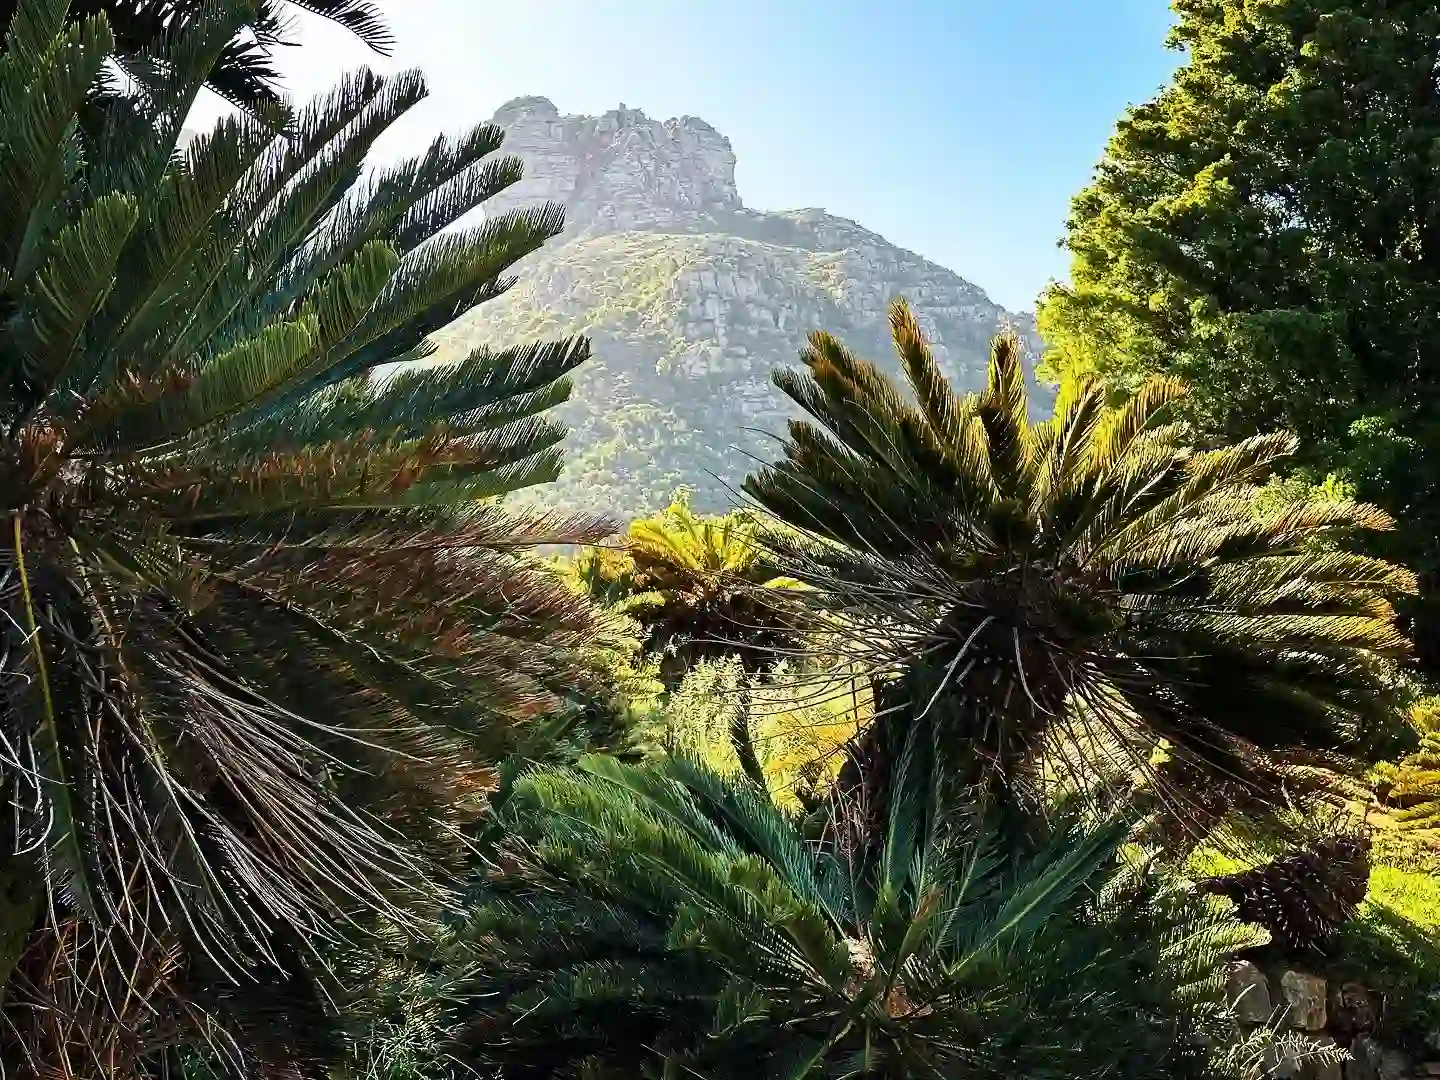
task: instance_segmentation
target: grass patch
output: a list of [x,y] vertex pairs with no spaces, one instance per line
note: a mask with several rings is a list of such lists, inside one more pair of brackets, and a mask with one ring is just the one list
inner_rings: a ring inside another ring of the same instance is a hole
[[1415,1054],[1424,1051],[1426,1035],[1440,1032],[1440,878],[1432,873],[1389,866],[1376,866],[1370,875],[1368,896],[1357,918],[1339,932],[1327,974],[1334,978],[1353,979],[1385,994],[1384,1026],[1389,1036]]
[[[1440,1039],[1440,877],[1432,870],[1436,862],[1419,857],[1413,849],[1392,844],[1395,838],[1382,831],[1377,835],[1366,899],[1354,920],[1340,929],[1324,956],[1299,964],[1330,980],[1357,982],[1384,995],[1382,1037],[1418,1056],[1440,1057],[1440,1048],[1425,1045],[1428,1035]],[[1197,878],[1232,873],[1261,864],[1281,851],[1260,845],[1253,857],[1241,858],[1208,844],[1197,850],[1187,864],[1187,873]]]

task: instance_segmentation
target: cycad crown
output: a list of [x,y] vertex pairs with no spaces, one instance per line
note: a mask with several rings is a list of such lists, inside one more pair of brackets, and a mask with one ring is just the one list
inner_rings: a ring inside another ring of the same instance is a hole
[[795,583],[779,576],[767,558],[758,523],[740,512],[714,517],[699,517],[682,498],[657,516],[632,522],[621,551],[593,551],[582,556],[577,571],[595,598],[615,602],[647,631],[647,649],[662,655],[662,674],[672,687],[700,660],[734,654],[752,672],[774,663],[778,656],[793,651],[798,628],[795,608],[779,590],[789,590]]
[[1200,890],[1228,898],[1235,903],[1240,918],[1269,930],[1273,941],[1286,952],[1299,953],[1323,944],[1332,933],[1351,919],[1366,896],[1370,871],[1370,841],[1362,836],[1340,836],[1317,841],[1255,869],[1205,879],[1197,884]]
[[241,114],[174,151],[182,120],[243,19],[244,5],[216,4],[178,23],[145,64],[128,109],[106,110],[104,129],[83,139],[75,118],[115,45],[103,16],[68,22],[60,0],[25,0],[13,20],[0,66],[0,426],[0,767],[8,792],[0,825],[4,879],[21,883],[0,944],[0,982],[40,911],[157,928],[206,943],[206,956],[266,948],[275,924],[324,936],[344,914],[433,887],[417,853],[373,816],[405,823],[421,846],[449,848],[437,821],[462,812],[488,782],[479,765],[506,752],[508,724],[548,705],[566,679],[570,650],[592,632],[589,606],[513,553],[531,543],[577,543],[605,528],[506,514],[486,499],[555,477],[562,430],[542,415],[570,391],[564,375],[588,355],[584,340],[476,353],[457,365],[422,368],[430,332],[507,287],[506,269],[561,228],[560,211],[544,206],[436,235],[521,175],[516,159],[493,157],[502,133],[484,125],[389,167],[365,170],[373,142],[426,94],[420,75],[358,73],[296,114],[286,137]]
[[[962,397],[948,384],[903,301],[890,310],[894,340],[912,398],[825,333],[812,335],[803,372],[781,371],[775,381],[810,417],[791,422],[783,460],[748,478],[745,487],[760,504],[811,539],[778,551],[784,571],[808,585],[841,641],[875,669],[893,723],[947,724],[972,763],[1011,794],[1073,765],[1075,753],[1117,758],[1144,772],[1160,739],[1198,775],[1223,776],[1267,793],[1280,750],[1346,748],[1362,726],[1393,710],[1386,667],[1407,651],[1390,600],[1414,589],[1414,576],[1403,568],[1313,542],[1348,530],[1389,528],[1389,518],[1373,507],[1342,501],[1305,501],[1257,509],[1253,485],[1296,445],[1288,434],[1260,435],[1220,450],[1192,449],[1166,409],[1183,391],[1173,380],[1153,379],[1117,408],[1088,380],[1064,386],[1053,419],[1033,424],[1027,414],[1019,346],[1011,336],[995,340],[985,391]],[[1060,734],[1069,754],[1046,756]]]
[[[1093,832],[1059,825],[1052,844],[1023,866],[998,856],[986,833],[942,827],[924,754],[912,743],[905,752],[882,843],[873,859],[814,844],[755,787],[677,758],[633,768],[605,758],[585,758],[578,771],[535,771],[520,777],[499,810],[494,873],[476,890],[473,913],[443,952],[458,974],[439,989],[459,1006],[460,1060],[509,1080],[546,1077],[852,1077],[885,1080],[927,1076],[1213,1076],[1200,1036],[1224,1019],[1221,958],[1259,939],[1223,912],[1162,888],[1144,870],[1114,860],[1125,829],[1114,821]],[[1094,1016],[1106,1016],[1106,1038],[1094,1038]]]
[[1429,836],[1432,843],[1440,837],[1440,703],[1433,698],[1424,700],[1412,708],[1410,715],[1411,724],[1419,738],[1419,746],[1396,763],[1384,765],[1383,801],[1396,809],[1395,820],[1402,829]]

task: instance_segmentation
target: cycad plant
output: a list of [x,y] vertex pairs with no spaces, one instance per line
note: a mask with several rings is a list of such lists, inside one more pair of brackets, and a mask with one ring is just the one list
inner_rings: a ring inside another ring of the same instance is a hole
[[711,517],[696,515],[685,500],[679,499],[659,515],[631,523],[622,552],[599,549],[585,555],[577,569],[583,583],[597,599],[617,603],[647,631],[647,648],[662,656],[662,678],[673,687],[698,661],[736,654],[752,673],[776,661],[776,653],[794,650],[797,630],[793,607],[778,592],[795,584],[781,577],[766,558],[756,521],[737,513]]
[[[876,671],[878,723],[857,755],[874,801],[881,800],[897,732],[918,722],[943,728],[955,753],[952,774],[1003,801],[1039,810],[1046,781],[1084,788],[1093,769],[1075,762],[1115,760],[1157,782],[1150,756],[1162,743],[1192,777],[1238,783],[1273,803],[1288,750],[1344,751],[1368,723],[1393,711],[1388,667],[1407,651],[1390,600],[1415,588],[1409,570],[1309,540],[1392,525],[1376,508],[1342,500],[1292,501],[1257,510],[1254,485],[1296,445],[1288,434],[1261,435],[1221,449],[1192,449],[1166,411],[1184,388],[1153,379],[1117,408],[1088,380],[1065,385],[1053,418],[1036,424],[1028,418],[1018,344],[1008,336],[995,341],[985,391],[962,397],[948,384],[903,301],[890,310],[894,341],[910,396],[827,334],[814,334],[803,357],[807,370],[779,372],[775,381],[810,417],[791,424],[783,460],[747,479],[746,490],[775,516],[809,534],[810,544],[781,546],[775,552],[785,572],[807,584],[846,647]],[[1184,791],[1161,791],[1162,802],[1183,815]]]
[[[645,649],[659,659],[659,678],[668,691],[676,691],[688,674],[705,661],[735,657],[748,678],[797,652],[801,634],[799,610],[786,594],[799,583],[778,576],[766,557],[756,521],[738,512],[716,517],[697,516],[682,496],[656,517],[631,523],[623,550],[597,548],[581,554],[572,569],[588,595],[635,620],[645,633]],[[731,740],[747,773],[759,784],[764,773],[748,726],[748,705],[743,704],[735,712]],[[748,700],[750,677],[738,690]]]
[[296,114],[286,137],[241,114],[174,152],[181,121],[247,13],[218,3],[176,26],[152,58],[133,110],[115,111],[92,139],[74,119],[116,44],[103,15],[69,22],[63,1],[25,0],[10,25],[0,68],[0,770],[0,986],[35,929],[58,918],[179,937],[189,957],[223,978],[256,958],[273,962],[276,927],[314,943],[356,917],[432,891],[425,855],[454,847],[445,823],[477,803],[513,722],[553,705],[554,690],[568,684],[571,649],[593,636],[589,606],[520,554],[530,544],[594,540],[587,526],[502,513],[492,497],[556,476],[561,430],[542,415],[569,392],[564,375],[587,356],[583,340],[476,353],[454,366],[425,367],[429,332],[507,287],[506,269],[561,228],[559,211],[547,206],[436,234],[520,176],[517,160],[492,157],[502,133],[489,125],[436,141],[421,156],[367,172],[363,160],[376,138],[426,94],[415,72],[385,79],[363,71]]
[[484,1074],[503,1078],[710,1077],[858,1078],[1111,1076],[1129,1078],[1221,1075],[1204,1041],[1224,1030],[1220,958],[1256,939],[1223,911],[1165,887],[1142,868],[1116,860],[1124,825],[1057,826],[1051,843],[1022,865],[998,856],[983,826],[967,815],[950,828],[923,748],[914,743],[903,755],[881,845],[873,851],[814,843],[756,787],[677,757],[638,767],[590,757],[576,769],[521,774],[498,809],[493,873],[474,891],[472,914],[438,950],[459,974],[431,991],[456,1004],[454,1057]]
[[1383,762],[1371,772],[1378,800],[1392,810],[1397,827],[1434,843],[1440,842],[1440,700],[1428,697],[1412,708],[1409,715],[1410,723],[1420,744],[1396,762]]
[[[294,44],[289,8],[298,8],[330,20],[348,30],[378,53],[388,54],[393,41],[376,5],[365,0],[248,0],[246,16],[219,55],[206,80],[210,88],[232,102],[250,110],[265,112],[279,104],[278,76],[271,59],[277,49]],[[70,0],[70,18],[76,22],[103,12],[111,28],[117,60],[124,66],[160,48],[166,35],[204,12],[209,0]],[[19,5],[19,0],[0,0],[0,26],[8,26]]]
[[1371,867],[1369,838],[1353,836],[1335,836],[1309,843],[1301,849],[1251,869],[1202,879],[1197,887],[1235,902],[1239,917],[1268,931],[1274,943],[1283,951],[1295,955],[1322,945],[1337,929],[1352,919],[1366,896]]

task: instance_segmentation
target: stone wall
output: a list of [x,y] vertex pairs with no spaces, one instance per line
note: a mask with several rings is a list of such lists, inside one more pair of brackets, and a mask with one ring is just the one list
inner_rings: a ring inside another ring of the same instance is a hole
[[1291,967],[1263,970],[1250,960],[1235,960],[1229,967],[1227,987],[1230,999],[1237,1002],[1237,1017],[1244,1031],[1271,1024],[1303,1034],[1315,1044],[1336,1048],[1345,1054],[1341,1062],[1324,1062],[1319,1056],[1298,1060],[1279,1060],[1269,1063],[1273,1077],[1306,1080],[1431,1080],[1440,1076],[1440,1032],[1434,1033],[1418,1058],[1386,1044],[1382,1038],[1385,1010],[1384,996],[1358,982],[1328,981],[1317,974]]

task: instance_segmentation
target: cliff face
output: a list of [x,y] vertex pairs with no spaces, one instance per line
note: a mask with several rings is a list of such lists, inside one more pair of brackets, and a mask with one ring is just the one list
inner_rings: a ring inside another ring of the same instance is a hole
[[696,507],[715,510],[735,501],[734,492],[757,458],[770,458],[792,408],[770,385],[771,371],[794,362],[810,330],[827,329],[856,351],[896,372],[886,321],[887,304],[898,294],[908,298],[949,374],[967,389],[981,385],[989,339],[1002,326],[1012,326],[1033,346],[1037,344],[1030,316],[1011,316],[964,279],[843,218],[813,209],[773,213],[745,208],[734,182],[735,157],[728,140],[703,121],[689,117],[660,122],[625,106],[599,117],[564,116],[545,98],[527,97],[508,102],[493,119],[508,131],[505,149],[526,161],[526,178],[486,207],[491,213],[551,199],[567,208],[567,231],[524,264],[516,287],[436,336],[444,359],[474,348],[585,332],[594,342],[595,358],[578,373],[574,398],[559,414],[571,427],[565,476],[544,498],[567,506],[636,514],[658,509],[681,483],[693,487]]
[[742,208],[734,177],[736,160],[728,140],[703,121],[689,117],[660,122],[624,105],[599,117],[561,116],[553,103],[542,97],[518,98],[501,107],[491,121],[506,130],[505,152],[520,156],[526,165],[525,178],[486,207],[493,212],[548,199],[565,205],[570,230],[595,229],[606,231],[723,228],[722,216]]

